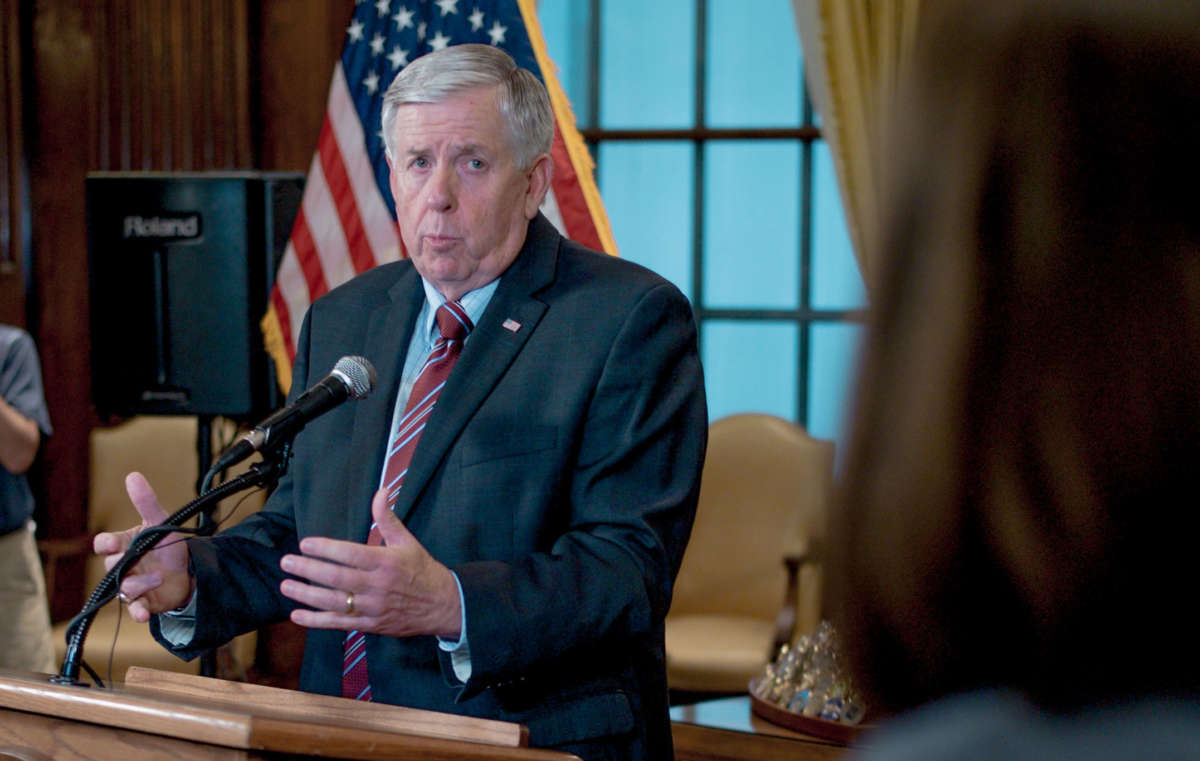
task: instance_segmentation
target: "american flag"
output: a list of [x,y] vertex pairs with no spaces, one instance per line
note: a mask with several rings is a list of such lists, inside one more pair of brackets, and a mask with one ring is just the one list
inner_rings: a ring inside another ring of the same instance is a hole
[[543,211],[563,234],[594,249],[616,253],[607,217],[594,182],[592,161],[576,128],[571,109],[546,50],[532,0],[357,0],[340,60],[333,73],[324,122],[307,177],[301,206],[278,272],[262,328],[282,389],[289,389],[300,323],[310,303],[333,287],[374,266],[403,256],[390,190],[380,125],[383,94],[394,77],[407,63],[422,54],[454,44],[481,43],[496,44],[543,81],[549,93],[557,122],[553,145],[554,177]]

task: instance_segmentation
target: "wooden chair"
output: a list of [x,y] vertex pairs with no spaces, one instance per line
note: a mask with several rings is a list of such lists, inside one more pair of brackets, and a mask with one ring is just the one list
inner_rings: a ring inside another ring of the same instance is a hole
[[820,616],[819,551],[832,487],[833,443],[810,438],[801,426],[777,417],[761,414],[737,414],[711,424],[696,521],[676,584],[672,605],[666,620],[667,673],[675,703],[704,695],[742,693],[783,643],[792,641],[799,633],[814,630]]

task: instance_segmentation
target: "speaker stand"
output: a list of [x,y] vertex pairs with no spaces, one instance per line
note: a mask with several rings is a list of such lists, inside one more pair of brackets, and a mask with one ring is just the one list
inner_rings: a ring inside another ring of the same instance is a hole
[[[197,418],[197,438],[198,474],[195,489],[197,496],[201,494],[204,476],[212,465],[212,447],[211,436],[213,416],[200,414]],[[209,649],[200,654],[200,676],[216,677],[216,649]],[[213,518],[209,511],[201,512],[198,518],[198,527],[203,535],[211,535],[215,528]]]

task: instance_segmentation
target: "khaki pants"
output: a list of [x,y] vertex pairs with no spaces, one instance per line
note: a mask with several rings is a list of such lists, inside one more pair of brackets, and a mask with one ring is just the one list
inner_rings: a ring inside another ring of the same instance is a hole
[[0,667],[47,673],[57,673],[56,668],[44,579],[35,541],[33,521],[29,521],[25,526],[0,537]]

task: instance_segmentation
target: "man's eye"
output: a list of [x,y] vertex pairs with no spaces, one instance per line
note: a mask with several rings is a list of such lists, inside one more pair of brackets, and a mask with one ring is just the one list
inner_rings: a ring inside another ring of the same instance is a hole
[[412,166],[415,168],[419,168],[423,169],[429,166],[429,163],[427,159],[421,157],[417,157],[412,162]]
[[472,159],[468,161],[468,166],[473,170],[482,170],[485,165],[483,161],[479,159]]

